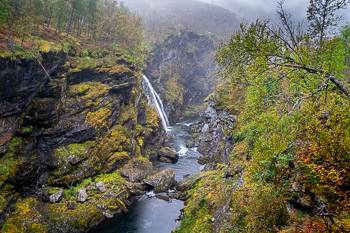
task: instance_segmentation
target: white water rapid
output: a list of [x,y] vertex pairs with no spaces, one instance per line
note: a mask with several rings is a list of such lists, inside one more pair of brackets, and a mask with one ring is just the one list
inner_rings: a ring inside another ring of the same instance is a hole
[[145,75],[142,75],[143,79],[142,85],[143,89],[146,93],[148,96],[149,100],[149,104],[151,104],[156,110],[158,114],[161,118],[162,120],[162,124],[165,130],[168,131],[170,130],[170,126],[166,113],[165,113],[163,104],[161,99],[157,92],[156,92],[148,79]]

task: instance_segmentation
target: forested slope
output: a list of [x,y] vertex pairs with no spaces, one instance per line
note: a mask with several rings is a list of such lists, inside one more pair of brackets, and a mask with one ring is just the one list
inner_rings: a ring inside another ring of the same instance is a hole
[[[282,23],[280,27],[261,21],[242,26],[229,40],[221,45],[216,56],[219,66],[219,74],[226,78],[226,82],[218,87],[214,96],[216,100],[215,111],[225,111],[236,116],[232,139],[236,144],[230,155],[229,161],[224,164],[216,164],[216,170],[204,172],[189,181],[196,188],[190,189],[183,221],[177,232],[348,232],[350,228],[349,216],[350,172],[350,106],[349,102],[350,72],[350,25],[343,26],[334,35],[334,27],[337,23],[336,10],[346,6],[346,1],[311,1],[308,11],[309,30],[304,32],[283,7],[283,3],[279,4],[278,13]],[[215,112],[209,120],[209,126],[203,127],[202,132],[216,132],[215,126],[219,120]],[[214,157],[209,161],[220,161]],[[224,132],[230,129],[221,127]]]

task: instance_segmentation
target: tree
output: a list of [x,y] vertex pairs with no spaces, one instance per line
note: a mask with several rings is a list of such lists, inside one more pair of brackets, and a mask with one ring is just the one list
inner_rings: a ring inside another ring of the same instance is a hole
[[310,4],[307,10],[307,18],[310,23],[310,29],[311,35],[315,36],[318,40],[319,45],[322,46],[324,41],[324,38],[331,28],[337,26],[339,21],[343,17],[336,15],[336,12],[341,9],[345,9],[349,1],[347,0],[310,0]]
[[67,5],[66,0],[58,0],[54,6],[54,8],[53,12],[56,23],[56,32],[58,32],[58,36],[57,43],[59,42],[60,38],[60,34],[61,32],[65,27],[67,16],[67,12],[68,8]]

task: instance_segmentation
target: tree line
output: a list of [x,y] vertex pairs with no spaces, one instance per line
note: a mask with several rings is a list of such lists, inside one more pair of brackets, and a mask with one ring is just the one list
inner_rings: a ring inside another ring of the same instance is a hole
[[7,30],[7,40],[10,41],[14,38],[21,38],[22,43],[29,38],[34,44],[38,35],[46,31],[51,30],[55,32],[57,43],[63,35],[73,35],[79,37],[84,37],[85,39],[109,43],[120,43],[131,47],[136,41],[140,41],[142,36],[142,18],[129,10],[123,3],[119,3],[114,0],[0,0],[0,20],[2,27]]

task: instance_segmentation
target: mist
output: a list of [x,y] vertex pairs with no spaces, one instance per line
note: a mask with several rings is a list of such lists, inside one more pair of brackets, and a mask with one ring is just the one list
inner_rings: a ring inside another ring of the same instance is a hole
[[[278,0],[198,0],[204,2],[205,2],[223,7],[232,11],[240,17],[246,21],[253,21],[257,19],[268,19],[272,21],[279,21],[276,13],[277,5]],[[291,13],[296,21],[306,21],[306,11],[309,4],[309,0],[285,0],[284,6],[287,11]],[[343,25],[350,22],[350,3],[346,10],[339,10],[338,14],[343,16],[343,20],[338,25]]]

